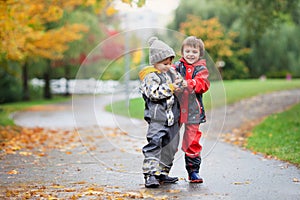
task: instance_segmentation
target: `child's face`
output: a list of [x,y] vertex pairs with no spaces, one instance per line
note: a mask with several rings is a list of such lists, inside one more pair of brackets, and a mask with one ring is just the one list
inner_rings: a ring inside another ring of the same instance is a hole
[[183,57],[188,64],[193,64],[197,62],[200,58],[200,50],[201,49],[190,46],[185,45],[183,48]]
[[154,64],[154,67],[159,70],[159,71],[164,73],[168,71],[169,71],[169,70],[172,66],[172,60],[174,59],[170,58],[168,58],[158,63]]

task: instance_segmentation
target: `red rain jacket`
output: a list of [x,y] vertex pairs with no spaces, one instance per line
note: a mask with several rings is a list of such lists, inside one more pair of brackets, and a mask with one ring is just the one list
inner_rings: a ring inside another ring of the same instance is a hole
[[187,82],[187,89],[186,87],[180,96],[179,94],[181,115],[180,120],[181,123],[185,123],[198,124],[206,122],[205,110],[202,99],[202,94],[208,90],[210,86],[210,81],[208,80],[209,72],[206,66],[206,60],[202,59],[192,65],[188,64],[182,57],[178,62],[175,63],[175,68]]

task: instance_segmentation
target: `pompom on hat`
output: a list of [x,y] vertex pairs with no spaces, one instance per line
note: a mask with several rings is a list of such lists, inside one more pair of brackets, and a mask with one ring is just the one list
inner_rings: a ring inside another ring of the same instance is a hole
[[156,63],[160,62],[170,57],[175,57],[175,53],[173,49],[169,46],[160,40],[156,37],[151,37],[148,41],[150,47],[149,60],[150,64],[152,65]]

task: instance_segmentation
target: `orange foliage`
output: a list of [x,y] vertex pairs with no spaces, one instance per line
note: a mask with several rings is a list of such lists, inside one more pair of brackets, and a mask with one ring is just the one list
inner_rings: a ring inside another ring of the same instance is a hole
[[71,149],[75,147],[80,144],[80,139],[75,131],[57,130],[53,130],[36,127],[34,128],[30,128],[11,126],[5,126],[7,127],[0,126],[0,146],[1,152],[0,156],[7,154],[18,154],[22,156],[27,156],[36,155],[41,157],[46,155],[48,150],[57,149],[67,152]]
[[50,30],[46,32],[38,33],[33,37],[28,37],[28,41],[29,41],[26,46],[25,44],[25,49],[32,55],[37,55],[46,58],[53,59],[57,59],[62,58],[63,54],[62,53],[66,50],[68,49],[68,42],[77,40],[81,39],[82,35],[81,32],[87,32],[88,30],[89,29],[85,26],[80,24],[74,24],[70,25],[67,25],[61,28],[53,30]]
[[138,1],[130,0],[122,0],[122,2],[130,5],[131,7],[133,3],[137,5],[139,7],[141,7],[145,4],[145,0],[136,0]]
[[109,6],[106,10],[106,14],[107,16],[111,16],[115,14],[117,11],[113,6]]
[[143,54],[142,50],[138,50],[134,52],[133,51],[132,60],[132,61],[135,66],[139,64],[140,64],[140,63],[142,59]]
[[[60,59],[65,51],[68,49],[68,43],[74,41],[81,39],[83,33],[88,31],[87,27],[81,24],[73,24],[66,25],[58,29],[47,30],[46,23],[58,21],[62,18],[64,11],[71,11],[80,6],[91,6],[97,14],[101,12],[111,16],[117,11],[111,6],[112,0],[54,0],[50,1],[40,0],[21,0],[17,1],[13,0],[6,0],[4,1],[0,1],[0,41],[0,54],[4,55],[4,58],[9,60],[22,61],[29,57],[41,57],[51,59]],[[130,0],[125,3],[131,4],[134,0]],[[144,0],[139,0],[139,4],[143,4]]]
[[68,43],[79,39],[82,37],[82,33],[89,30],[86,26],[79,24],[66,25],[58,29],[46,30],[45,23],[52,22],[59,20],[62,16],[64,11],[63,9],[67,7],[69,8],[88,2],[84,0],[80,1],[69,0],[60,2],[62,1],[52,1],[50,2],[42,0],[24,0],[16,1],[8,0],[0,2],[0,38],[2,42],[0,44],[0,53],[4,54],[6,59],[12,60],[21,61],[27,57],[33,56],[42,57],[50,59],[56,59],[61,58],[63,53],[68,47]]
[[233,45],[233,40],[236,36],[236,34],[231,32],[226,35],[225,31],[217,18],[212,18],[207,20],[203,20],[197,16],[189,15],[186,22],[182,23],[180,26],[180,32],[181,32],[187,35],[193,35],[203,40],[205,44],[205,48],[210,54],[213,58],[218,60],[224,57],[230,57],[233,53],[231,49]]

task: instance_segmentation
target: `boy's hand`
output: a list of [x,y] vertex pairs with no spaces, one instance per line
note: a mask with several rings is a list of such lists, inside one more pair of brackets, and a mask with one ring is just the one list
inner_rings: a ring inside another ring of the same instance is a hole
[[187,82],[188,81],[184,80],[182,82],[182,87],[185,88],[187,87]]
[[182,79],[175,79],[174,84],[178,86],[179,87],[183,86],[182,85]]
[[184,81],[181,79],[176,79],[173,84],[176,92],[181,92],[183,88]]

